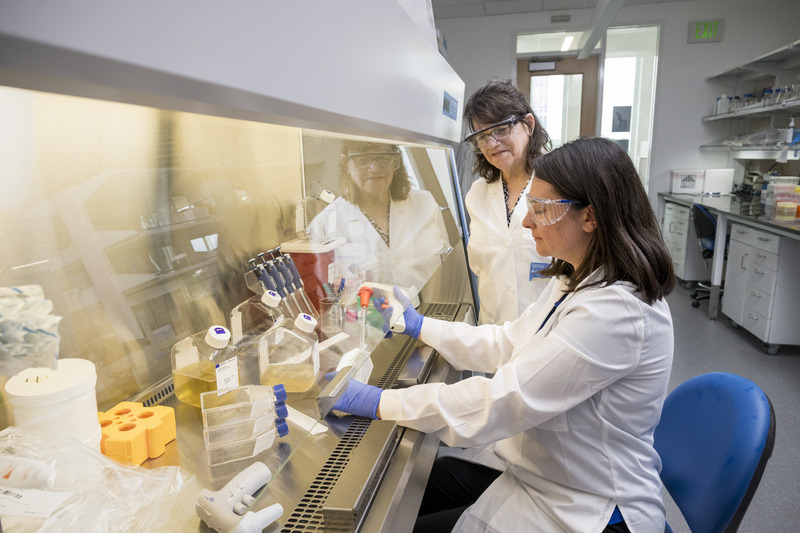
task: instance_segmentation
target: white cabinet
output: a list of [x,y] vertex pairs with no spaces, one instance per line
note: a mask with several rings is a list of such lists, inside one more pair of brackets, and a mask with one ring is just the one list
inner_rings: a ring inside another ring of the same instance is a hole
[[689,281],[706,280],[710,278],[710,260],[708,264],[702,259],[698,240],[691,221],[690,207],[667,200],[664,205],[664,216],[662,226],[662,232],[672,260],[676,276],[683,281]]
[[800,258],[800,242],[741,224],[733,224],[731,229],[724,289],[722,300],[722,312],[735,323],[742,326],[766,344],[769,352],[775,354],[780,344],[800,344],[800,329],[796,325],[796,317],[793,310],[800,299],[800,282],[796,275],[798,262]]

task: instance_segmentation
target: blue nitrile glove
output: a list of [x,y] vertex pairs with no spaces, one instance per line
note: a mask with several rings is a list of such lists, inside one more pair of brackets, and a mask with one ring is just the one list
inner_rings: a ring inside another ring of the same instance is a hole
[[403,307],[404,308],[403,317],[405,324],[405,328],[402,333],[410,336],[416,339],[419,338],[423,320],[423,315],[419,314],[405,295],[396,285],[393,289],[394,296]]
[[391,338],[393,334],[390,329],[390,322],[394,308],[388,305],[388,300],[384,297],[372,298],[373,306],[383,318],[382,329],[386,338]]
[[[345,390],[331,409],[373,419],[377,419],[377,411],[383,389],[351,379],[348,384]],[[330,380],[338,373],[330,371],[325,377]]]

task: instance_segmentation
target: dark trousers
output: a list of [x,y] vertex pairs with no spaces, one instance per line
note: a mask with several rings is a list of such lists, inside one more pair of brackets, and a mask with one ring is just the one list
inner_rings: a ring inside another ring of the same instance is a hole
[[[435,460],[423,497],[419,513],[413,533],[444,533],[452,531],[462,513],[479,498],[482,494],[501,473],[501,472],[485,466],[472,463],[452,457],[442,457]],[[624,522],[607,526],[603,533],[630,533]]]

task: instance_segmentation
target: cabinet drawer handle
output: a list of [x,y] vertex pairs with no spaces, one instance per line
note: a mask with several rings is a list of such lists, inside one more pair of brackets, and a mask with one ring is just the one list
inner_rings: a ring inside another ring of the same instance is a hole
[[750,291],[750,296],[757,297],[757,298],[761,298],[762,296],[760,294],[753,292],[755,291]]
[[763,261],[767,259],[767,256],[759,253],[754,254],[756,255],[756,256],[759,260]]
[[762,276],[766,273],[765,272],[758,269],[757,268],[753,268],[753,272],[758,275],[761,276]]
[[754,321],[758,321],[758,317],[750,313],[749,313],[745,316],[750,319]]
[[772,239],[767,237],[758,237],[758,241],[759,240],[763,242],[768,242],[772,241]]
[[740,263],[740,267],[743,271],[747,269],[747,267],[746,263],[749,257],[749,253],[748,255],[747,253],[742,255]]

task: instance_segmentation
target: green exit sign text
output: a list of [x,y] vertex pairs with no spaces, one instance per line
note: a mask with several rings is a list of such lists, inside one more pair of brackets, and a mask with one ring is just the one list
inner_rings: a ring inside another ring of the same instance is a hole
[[721,42],[723,37],[723,19],[717,19],[715,20],[698,20],[689,22],[688,29],[688,43]]

